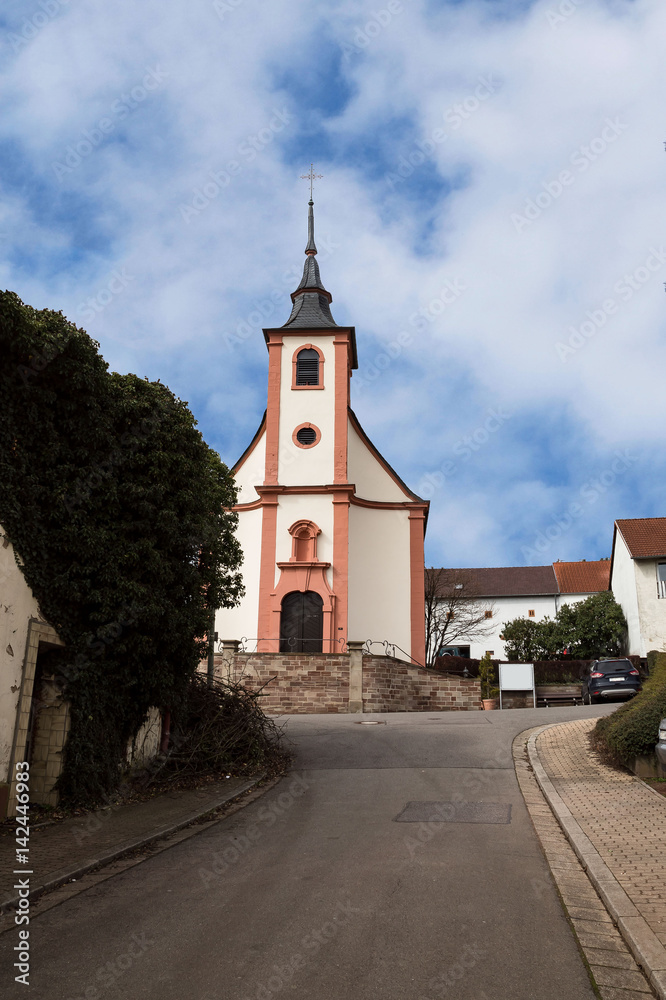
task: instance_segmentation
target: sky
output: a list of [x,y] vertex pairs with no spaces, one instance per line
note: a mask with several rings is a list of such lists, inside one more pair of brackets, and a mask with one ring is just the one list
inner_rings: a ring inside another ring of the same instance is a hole
[[425,546],[428,566],[533,565],[610,556],[615,518],[664,516],[666,422],[661,411],[666,353],[666,228],[663,207],[665,177],[666,5],[660,0],[191,0],[186,4],[153,0],[104,4],[87,0],[5,0],[1,10],[0,283],[34,307],[59,310],[97,340],[110,369],[162,381],[190,405],[207,442],[231,467],[255,433],[266,405],[267,355],[261,328],[286,323],[304,260],[309,186],[301,177],[314,161],[318,260],[337,324],[355,325],[360,364],[352,379],[352,407],[373,442],[411,488],[432,503]]

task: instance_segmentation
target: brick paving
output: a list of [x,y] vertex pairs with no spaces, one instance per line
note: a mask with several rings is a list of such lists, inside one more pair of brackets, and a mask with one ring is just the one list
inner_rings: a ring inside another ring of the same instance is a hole
[[536,744],[539,758],[557,791],[605,863],[662,944],[666,946],[666,801],[632,775],[618,771],[597,761],[589,752],[588,735],[597,721],[593,719],[582,719],[547,729],[537,737]]
[[[64,874],[98,863],[122,850],[160,836],[166,831],[185,824],[214,809],[253,785],[260,779],[230,778],[198,788],[167,793],[146,801],[102,809],[95,813],[34,829],[30,833],[30,886],[35,891]],[[8,833],[0,838],[0,905],[14,897],[15,845],[14,835]]]
[[[533,730],[516,737],[513,749],[516,772],[521,791],[556,885],[602,1000],[650,1000],[654,995],[650,986],[604,906],[551,810],[536,780],[526,753],[527,739]],[[546,890],[549,886],[532,883],[531,890],[538,893]]]

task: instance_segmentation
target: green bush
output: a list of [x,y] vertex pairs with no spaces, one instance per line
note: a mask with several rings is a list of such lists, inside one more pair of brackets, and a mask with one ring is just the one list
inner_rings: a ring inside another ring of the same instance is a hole
[[110,372],[96,342],[54,310],[33,310],[11,292],[0,292],[0,521],[44,618],[55,628],[65,645],[52,660],[63,683],[71,723],[57,786],[63,805],[86,806],[108,801],[122,779],[127,743],[136,736],[151,706],[177,710],[206,651],[212,609],[237,605],[243,589],[238,569],[243,555],[235,534],[237,490],[229,470],[203,440],[189,407],[161,383]]
[[481,682],[482,698],[490,699],[499,695],[499,688],[495,688],[496,675],[494,663],[487,653],[479,662],[479,675]]
[[657,661],[657,658],[660,654],[660,652],[656,650],[652,650],[647,653],[647,659],[648,673],[651,673]]
[[611,715],[599,720],[593,732],[595,737],[618,759],[627,765],[637,756],[653,753],[658,737],[659,721],[666,716],[666,653],[658,653],[654,656],[649,679],[645,681],[641,692]]

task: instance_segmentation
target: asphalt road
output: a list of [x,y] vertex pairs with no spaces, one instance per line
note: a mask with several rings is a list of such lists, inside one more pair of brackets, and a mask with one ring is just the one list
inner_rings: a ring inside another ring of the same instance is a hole
[[[594,994],[519,792],[510,754],[514,735],[534,725],[607,713],[612,707],[472,713],[395,714],[362,718],[381,721],[379,725],[360,724],[360,716],[294,716],[285,725],[298,750],[294,772],[264,797],[196,836],[42,914],[31,922],[31,987],[13,984],[14,932],[0,937],[3,997],[29,997],[33,1000],[138,1000],[267,1000],[291,997],[315,1000],[435,1000],[445,996],[461,1000],[593,1000]],[[396,821],[408,803],[447,803],[434,813],[447,822]]]

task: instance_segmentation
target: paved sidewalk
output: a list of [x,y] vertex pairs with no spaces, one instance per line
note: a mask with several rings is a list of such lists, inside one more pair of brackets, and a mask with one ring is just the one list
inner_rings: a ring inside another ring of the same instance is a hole
[[596,723],[596,719],[582,719],[577,721],[545,727],[531,735],[528,741],[528,753],[538,782],[574,850],[638,962],[646,973],[658,995],[666,1000],[666,799],[629,774],[617,771],[599,762],[588,750],[588,735]]
[[[91,869],[110,862],[124,854],[169,836],[254,786],[264,775],[251,778],[231,778],[198,788],[164,793],[146,801],[101,809],[97,812],[40,828],[35,826],[30,832],[30,896],[35,895],[81,876]],[[14,884],[20,876],[15,876],[15,855],[16,845],[13,835],[0,836],[0,911],[15,904],[17,895]]]

